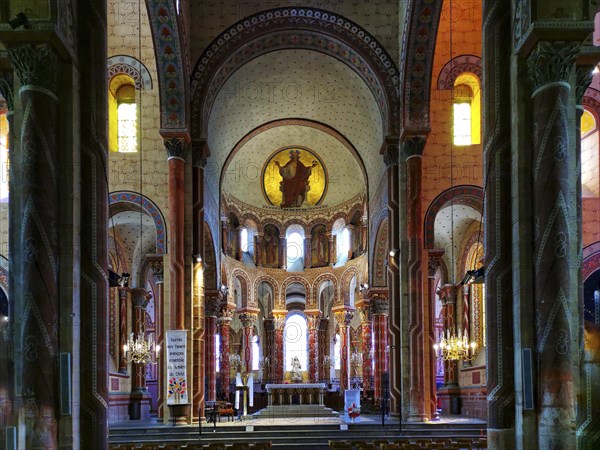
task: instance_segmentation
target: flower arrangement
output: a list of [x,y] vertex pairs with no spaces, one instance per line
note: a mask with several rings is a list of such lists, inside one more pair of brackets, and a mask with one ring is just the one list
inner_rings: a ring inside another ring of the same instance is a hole
[[360,408],[355,405],[357,404],[353,403],[348,409],[348,415],[354,422],[354,419],[360,416]]
[[169,379],[168,390],[168,398],[174,397],[175,403],[180,403],[181,398],[186,392],[186,383],[185,378],[181,377],[177,378],[173,377]]

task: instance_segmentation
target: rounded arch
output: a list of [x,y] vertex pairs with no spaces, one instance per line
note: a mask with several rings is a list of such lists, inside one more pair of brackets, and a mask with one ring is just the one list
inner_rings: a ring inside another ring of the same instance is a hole
[[[230,281],[231,279],[233,284],[235,280],[238,280],[240,286],[241,292],[237,295],[241,295],[241,307],[256,307],[256,298],[252,295],[251,287],[252,285],[249,277],[247,273],[241,269],[237,268],[231,272]],[[233,285],[231,290],[229,291],[235,294],[235,288]]]
[[279,285],[276,279],[269,275],[260,275],[254,282],[254,296],[257,300],[259,297],[258,290],[261,283],[265,282],[271,287],[273,294],[273,304],[275,309],[279,309],[278,307],[281,303]]
[[149,198],[132,191],[117,191],[109,194],[109,200],[110,216],[111,216],[121,211],[128,210],[141,211],[147,214],[153,219],[156,231],[156,254],[163,254],[167,252],[166,237],[166,227],[164,218],[159,208]]
[[312,8],[283,7],[264,11],[241,20],[215,38],[200,57],[193,70],[191,79],[192,101],[191,124],[193,138],[205,138],[210,110],[220,88],[237,69],[256,57],[275,50],[288,49],[310,49],[329,55],[347,65],[363,79],[372,92],[380,107],[387,134],[398,135],[398,112],[399,74],[393,60],[373,36],[353,22],[328,11]]
[[298,283],[303,285],[305,290],[305,296],[306,294],[305,303],[307,305],[312,303],[312,297],[309,283],[304,277],[298,276],[287,276],[281,287],[281,299],[283,304],[281,309],[285,309],[285,298],[287,289],[291,284]]
[[151,75],[145,65],[137,59],[128,55],[115,55],[107,58],[107,74],[109,81],[115,76],[122,74],[129,76],[134,82],[135,88],[139,90],[147,90],[153,87]]
[[378,226],[375,239],[374,248],[372,270],[372,285],[378,287],[387,287],[387,261],[389,244],[388,241],[388,217],[386,216],[381,219]]
[[[343,306],[354,306],[350,304],[351,294],[350,290],[352,286],[356,287],[359,283],[359,272],[357,268],[353,266],[351,266],[344,271],[341,277],[340,288],[340,300],[343,301]],[[353,285],[353,280],[356,282]]]
[[219,184],[222,185],[229,166],[231,162],[243,146],[258,135],[274,128],[286,126],[301,126],[318,130],[327,134],[339,141],[352,155],[360,168],[364,178],[367,191],[369,186],[368,179],[368,175],[365,168],[363,160],[358,151],[355,147],[345,136],[335,129],[323,123],[314,120],[298,118],[287,118],[274,120],[263,124],[255,128],[248,133],[237,142],[227,157],[221,171]]
[[[331,281],[333,285],[334,293],[338,288],[338,280],[336,276],[332,273],[325,273],[316,277],[312,284],[312,288],[311,303],[307,303],[308,309],[320,309],[319,301],[322,287],[325,282]],[[320,312],[325,313],[325,310]]]
[[453,89],[455,82],[459,75],[466,73],[473,73],[478,79],[481,85],[482,73],[482,60],[479,56],[467,54],[469,55],[460,55],[453,58],[443,66],[438,76],[437,85],[437,90],[448,90]]
[[582,276],[582,281],[586,281],[592,274],[600,268],[600,241],[594,243],[587,246],[583,249]]
[[427,249],[434,249],[434,229],[435,219],[439,211],[452,202],[456,204],[469,206],[481,213],[483,212],[483,190],[479,186],[467,185],[460,185],[448,189],[439,194],[431,203],[425,215],[424,232],[424,247]]

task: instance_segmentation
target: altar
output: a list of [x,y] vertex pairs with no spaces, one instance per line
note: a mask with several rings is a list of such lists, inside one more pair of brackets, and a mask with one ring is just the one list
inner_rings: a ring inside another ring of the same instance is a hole
[[324,394],[326,387],[326,383],[295,383],[293,384],[267,384],[266,388],[268,395],[268,405],[294,405],[293,399],[297,398],[300,405],[324,405]]

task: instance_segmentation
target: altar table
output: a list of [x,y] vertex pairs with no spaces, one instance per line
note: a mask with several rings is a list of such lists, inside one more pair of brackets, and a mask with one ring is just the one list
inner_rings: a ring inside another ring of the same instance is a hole
[[268,405],[292,405],[292,395],[298,395],[299,400],[299,404],[320,405],[324,405],[324,394],[326,387],[326,383],[294,383],[292,384],[268,384],[265,386],[268,394]]

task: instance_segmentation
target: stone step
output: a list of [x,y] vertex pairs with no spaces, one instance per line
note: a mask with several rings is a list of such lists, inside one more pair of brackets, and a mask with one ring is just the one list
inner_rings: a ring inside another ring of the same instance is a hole
[[339,416],[339,413],[322,405],[270,405],[248,417],[249,419],[256,418],[281,418],[304,417],[324,418],[329,417],[335,418]]

